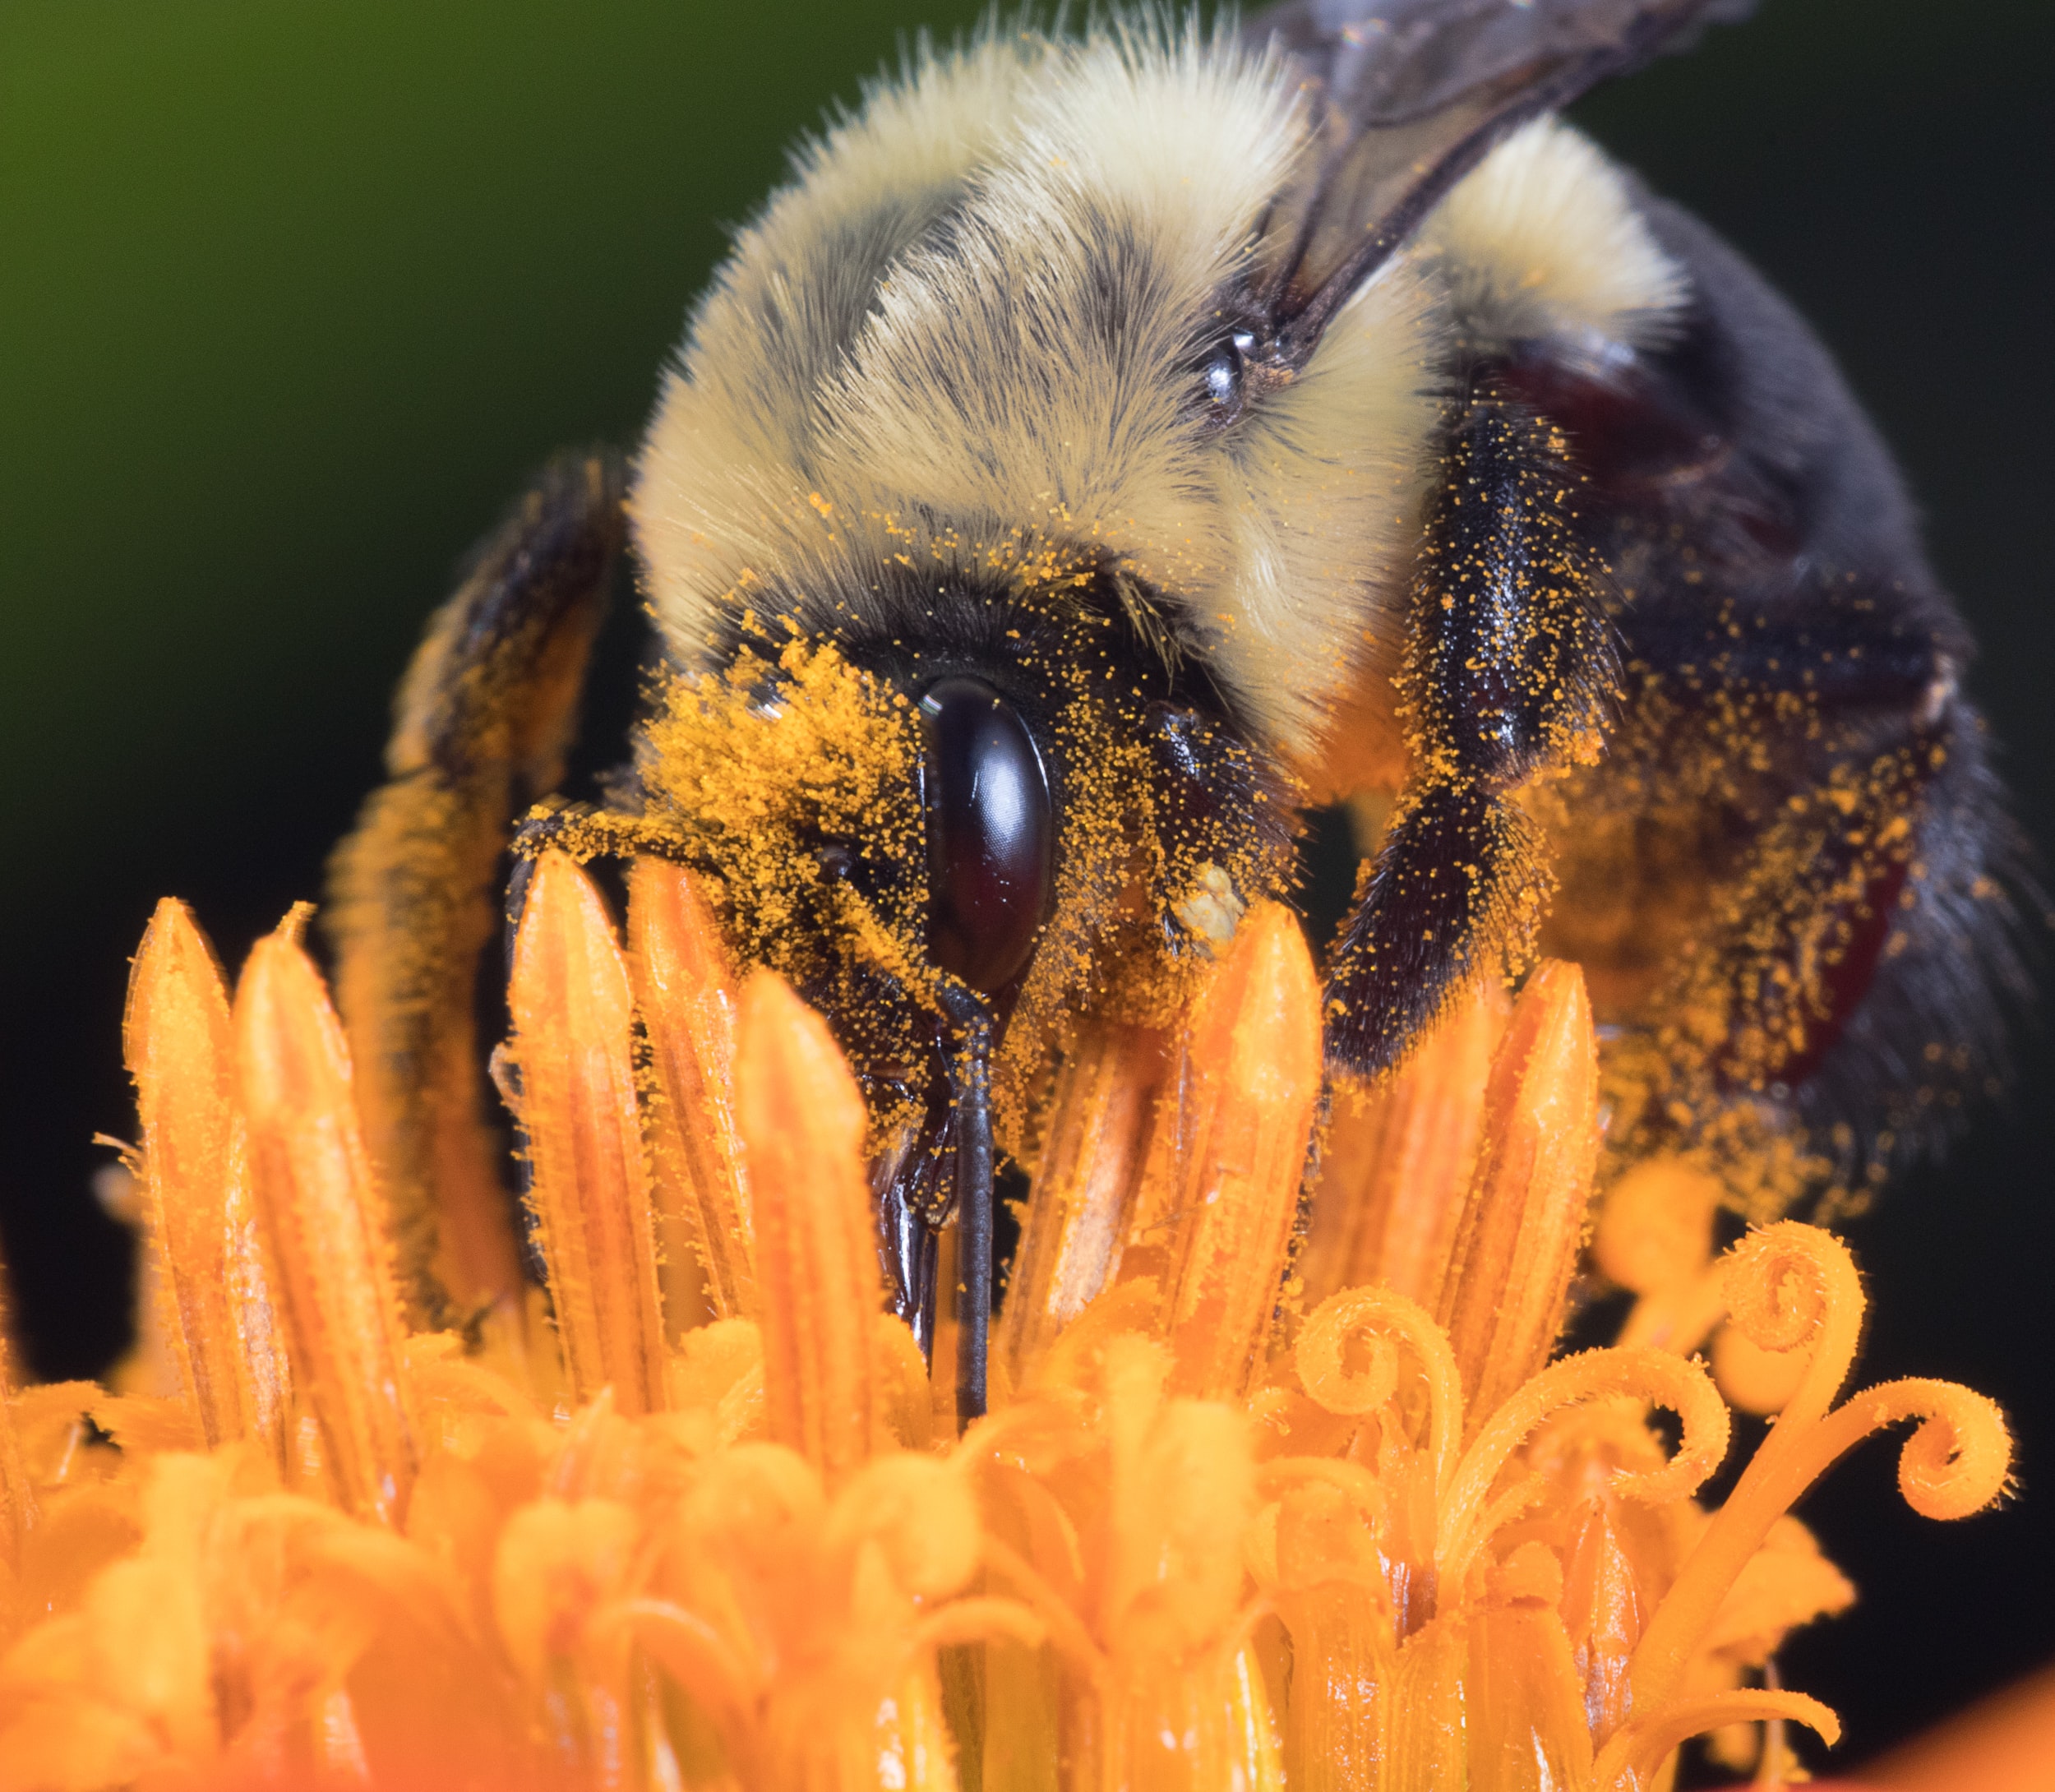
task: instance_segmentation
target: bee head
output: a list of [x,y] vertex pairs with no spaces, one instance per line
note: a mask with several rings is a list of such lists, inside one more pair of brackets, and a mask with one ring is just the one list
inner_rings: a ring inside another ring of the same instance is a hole
[[948,1033],[946,991],[967,991],[993,1012],[1003,1038],[998,1074],[1002,1111],[1024,1116],[1032,1084],[1074,1014],[1110,1000],[1134,1019],[1168,1012],[1198,965],[1230,936],[1245,903],[1279,887],[1289,873],[1291,803],[1279,773],[1248,745],[1217,702],[1183,689],[1093,575],[1052,591],[1015,589],[949,610],[981,620],[975,631],[914,633],[894,626],[894,607],[869,605],[870,626],[817,640],[784,626],[782,644],[753,632],[737,640],[723,671],[670,678],[638,739],[639,841],[698,871],[738,958],[776,968],[829,1018],[885,1122],[899,1099],[924,1104]]
[[[1141,20],[1066,39],[998,30],[917,62],[797,158],[794,181],[743,233],[698,310],[644,440],[630,510],[651,610],[675,681],[644,742],[647,810],[720,884],[742,951],[778,967],[832,1017],[858,1067],[896,1064],[935,1024],[935,995],[952,981],[981,995],[1004,1029],[996,1072],[1002,1121],[1075,1014],[1143,1019],[1168,1012],[1199,954],[1230,936],[1241,906],[1283,883],[1291,826],[1286,767],[1313,776],[1325,763],[1332,704],[1392,643],[1364,615],[1406,584],[1438,397],[1426,369],[1441,324],[1423,275],[1406,261],[1311,313],[1300,262],[1332,262],[1360,232],[1301,228],[1320,153],[1316,117],[1285,62],[1202,30]],[[797,718],[797,654],[832,659],[866,729],[818,733],[814,759],[741,738]]]

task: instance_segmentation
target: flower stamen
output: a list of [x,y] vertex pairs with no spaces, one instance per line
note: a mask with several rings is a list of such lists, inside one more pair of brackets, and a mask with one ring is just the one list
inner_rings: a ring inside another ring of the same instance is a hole
[[628,875],[630,961],[636,1005],[649,1040],[655,1100],[651,1105],[654,1195],[667,1232],[662,1267],[667,1310],[686,1312],[688,1282],[695,1282],[713,1319],[756,1318],[760,1305],[752,1249],[753,1227],[732,1094],[737,996],[724,944],[689,871],[646,856],[635,859]]
[[632,1005],[626,963],[598,891],[567,856],[548,852],[537,861],[515,944],[509,993],[530,1172],[529,1198],[556,1305],[557,1329],[575,1397],[584,1402],[610,1386],[621,1411],[631,1416],[663,1406],[665,1362],[649,1189],[631,1054]]
[[169,1297],[169,1341],[196,1433],[210,1446],[250,1435],[279,1457],[290,1385],[285,1355],[278,1341],[262,1347],[274,1324],[256,1236],[247,1143],[235,1101],[235,1041],[228,994],[210,947],[184,904],[168,898],[157,906],[133,963],[124,1023],[124,1052],[136,1086],[143,1142],[141,1187],[146,1231]]
[[396,1525],[404,1513],[418,1463],[401,1360],[404,1331],[383,1211],[378,1203],[352,1096],[350,1064],[344,1035],[318,973],[298,941],[304,916],[299,910],[252,949],[233,1007],[239,1097],[247,1132],[253,1185],[266,1248],[268,1277],[281,1305],[297,1392],[315,1414],[344,1503],[359,1514]]

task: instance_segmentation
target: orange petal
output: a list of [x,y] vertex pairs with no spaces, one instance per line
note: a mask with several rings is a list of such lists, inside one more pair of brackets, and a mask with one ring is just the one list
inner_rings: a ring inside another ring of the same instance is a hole
[[871,1784],[907,1789],[905,1792],[954,1792],[960,1784],[956,1770],[954,1739],[945,1720],[941,1689],[931,1663],[919,1662],[903,1676],[876,1713],[870,1731],[853,1753],[861,1764],[861,1776],[847,1792],[857,1792]]
[[1561,1327],[1568,1291],[1576,1265],[1599,1148],[1597,1058],[1591,1015],[1581,972],[1573,963],[1547,960],[1537,969],[1522,993],[1494,1063],[1486,1096],[1484,1136],[1438,1312],[1456,1352],[1473,1431],[1545,1364]]
[[305,911],[300,910],[253,949],[238,988],[233,1012],[239,1093],[247,1129],[253,1185],[271,1286],[279,1302],[298,1389],[319,1422],[326,1455],[347,1503],[361,1513],[395,1523],[404,1510],[417,1467],[413,1428],[404,1406],[399,1356],[403,1329],[391,1254],[352,1099],[350,1064],[342,1031],[317,972],[298,943]]
[[1493,1052],[1505,1027],[1508,1003],[1498,980],[1486,977],[1453,1004],[1397,1073],[1369,1087],[1348,1083],[1337,1091],[1334,1114],[1323,1148],[1305,1267],[1309,1300],[1317,1301],[1341,1289],[1381,1284],[1429,1305],[1438,1298],[1475,1157]]
[[1218,1778],[1254,1792],[1284,1792],[1286,1785],[1282,1744],[1265,1674],[1252,1647],[1238,1651],[1229,1668],[1222,1766],[1228,1771]]
[[515,1512],[501,1531],[492,1570],[491,1600],[502,1643],[511,1662],[533,1688],[544,1688],[552,1657],[575,1654],[584,1645],[593,1616],[609,1601],[621,1597],[633,1564],[640,1532],[640,1518],[633,1508],[614,1500],[591,1498],[572,1501],[545,1497]]
[[1188,1662],[1210,1642],[1222,1637],[1235,1615],[1245,1580],[1239,1545],[1257,1508],[1251,1431],[1240,1411],[1218,1402],[1164,1397],[1165,1356],[1162,1346],[1130,1334],[1110,1340],[1104,1354],[1101,1385],[1110,1480],[1106,1497],[1097,1621],[1118,1681],[1152,1660],[1161,1667]]
[[2043,1668],[2025,1680],[1997,1693],[1863,1770],[1863,1784],[1914,1792],[2045,1792],[2050,1761],[2055,1761],[2055,1668]]
[[1712,1258],[1714,1220],[1722,1192],[1718,1180],[1683,1158],[1663,1156],[1635,1165],[1610,1188],[1598,1219],[1593,1242],[1593,1255],[1599,1269],[1623,1287],[1641,1295],[1692,1281],[1705,1272]]
[[666,1229],[663,1272],[667,1310],[681,1318],[685,1294],[702,1295],[713,1319],[756,1316],[758,1306],[750,1206],[733,1109],[732,1074],[737,1001],[733,980],[716,926],[686,870],[647,857],[636,859],[629,875],[630,963],[635,1000],[649,1039],[658,1101],[653,1104],[653,1177],[659,1223]]
[[158,905],[133,963],[124,1023],[125,1057],[136,1084],[143,1139],[142,1199],[148,1236],[169,1302],[169,1340],[194,1421],[209,1446],[250,1434],[279,1448],[289,1377],[255,1241],[247,1153],[241,1117],[235,1110],[235,1041],[227,991],[210,948],[184,904],[168,898]]
[[1564,1569],[1561,1614],[1583,1684],[1585,1709],[1594,1743],[1605,1743],[1625,1720],[1629,1708],[1628,1665],[1644,1627],[1643,1599],[1632,1565],[1600,1501],[1590,1501],[1573,1536]]
[[1061,1330],[1098,1294],[1118,1267],[1148,1152],[1152,1117],[1171,1067],[1165,1039],[1157,1029],[1115,1023],[1082,1035],[1058,1074],[1044,1134],[1046,1140],[1000,1321],[1000,1351],[1018,1388]]
[[737,1053],[737,1104],[755,1211],[768,1425],[771,1439],[799,1451],[836,1485],[869,1453],[876,1396],[870,1353],[882,1294],[876,1229],[862,1156],[867,1120],[861,1094],[824,1023],[774,972],[759,970],[743,986]]
[[663,1406],[665,1361],[649,1188],[632,1058],[633,1012],[626,963],[597,889],[567,856],[549,852],[537,861],[516,940],[509,991],[523,1121],[532,1173],[529,1193],[556,1312],[558,1330],[576,1397],[582,1403],[611,1386],[618,1410],[635,1416]]
[[1488,1606],[1471,1626],[1469,1671],[1465,1689],[1469,1786],[1475,1792],[1545,1792],[1590,1785],[1592,1746],[1582,1683],[1561,1620],[1551,1606],[1526,1599]]
[[1358,1786],[1374,1786],[1391,1719],[1388,1692],[1396,1667],[1392,1615],[1374,1535],[1355,1502],[1337,1486],[1312,1481],[1286,1491],[1277,1508],[1277,1559],[1280,1584],[1275,1599],[1291,1637],[1294,1668],[1288,1709],[1287,1756],[1291,1785],[1314,1792],[1347,1792]]
[[1322,1076],[1320,986],[1295,917],[1279,903],[1264,903],[1243,919],[1234,946],[1203,995],[1188,1030],[1189,1088],[1183,1154],[1165,1266],[1164,1325],[1177,1361],[1173,1383],[1179,1391],[1213,1397],[1240,1394],[1259,1360],[1280,1295]]
[[32,1482],[13,1419],[12,1406],[16,1389],[12,1365],[12,1336],[4,1301],[0,1300],[0,1562],[11,1566],[19,1563],[21,1541],[38,1516]]
[[1466,1628],[1446,1616],[1433,1619],[1406,1641],[1386,1697],[1390,1714],[1382,1785],[1396,1788],[1465,1786],[1469,1773],[1466,1742],[1465,1683],[1468,1676]]

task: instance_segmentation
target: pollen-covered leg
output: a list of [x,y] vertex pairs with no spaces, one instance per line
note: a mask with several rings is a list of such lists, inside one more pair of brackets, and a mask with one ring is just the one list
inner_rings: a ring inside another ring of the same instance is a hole
[[589,656],[624,532],[622,471],[612,458],[595,454],[554,461],[481,549],[458,591],[434,617],[402,686],[386,757],[390,781],[373,794],[332,865],[330,926],[339,952],[339,1000],[348,1026],[367,1140],[385,1184],[410,1297],[423,1318],[442,1319],[446,1301],[467,1308],[492,1302],[518,1286],[520,1273],[510,1200],[496,1168],[496,1148],[483,1126],[473,1006],[478,954],[496,927],[496,873],[514,815],[558,780]]
[[1515,808],[1478,783],[1436,785],[1409,792],[1394,817],[1377,858],[1364,868],[1355,907],[1329,960],[1326,1009],[1328,1054],[1361,1075],[1373,1075],[1397,1064],[1457,994],[1478,973],[1496,971],[1533,938],[1551,887],[1539,831]]
[[1559,432],[1532,411],[1486,392],[1471,399],[1453,424],[1412,593],[1406,645],[1397,681],[1412,771],[1382,849],[1358,884],[1357,902],[1329,962],[1328,1056],[1361,1075],[1390,1069],[1472,976],[1527,959],[1551,885],[1540,833],[1508,799],[1513,787],[1542,765],[1593,760],[1599,751],[1603,707],[1614,685],[1612,642],[1595,598],[1600,568],[1577,535],[1570,501],[1577,486]]

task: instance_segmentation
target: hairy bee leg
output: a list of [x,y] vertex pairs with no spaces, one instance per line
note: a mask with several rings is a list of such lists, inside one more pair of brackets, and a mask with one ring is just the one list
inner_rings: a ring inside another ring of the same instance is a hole
[[1540,834],[1507,798],[1512,787],[1542,764],[1596,758],[1605,705],[1616,685],[1612,639],[1596,600],[1600,568],[1577,533],[1570,501],[1577,486],[1559,432],[1535,412],[1485,390],[1469,399],[1452,427],[1411,598],[1407,640],[1397,682],[1413,769],[1378,857],[1359,877],[1356,904],[1331,956],[1326,999],[1329,1059],[1360,1075],[1390,1069],[1473,974],[1495,963],[1514,968],[1530,954],[1551,884]]
[[1392,817],[1379,853],[1360,874],[1356,906],[1331,958],[1326,999],[1328,1055],[1359,1075],[1374,1075],[1393,1066],[1476,972],[1494,967],[1533,934],[1552,886],[1539,831],[1520,811],[1480,783],[1437,783],[1407,792]]
[[439,1321],[511,1295],[522,1278],[512,1213],[482,1106],[485,1094],[473,1015],[479,956],[499,923],[496,873],[515,815],[560,779],[589,654],[625,533],[623,470],[615,457],[595,453],[553,460],[479,550],[456,592],[433,617],[400,689],[386,755],[388,782],[372,794],[331,863],[328,927],[337,949],[339,998],[349,1035],[368,1145],[383,1180],[409,1296],[423,1320]]

